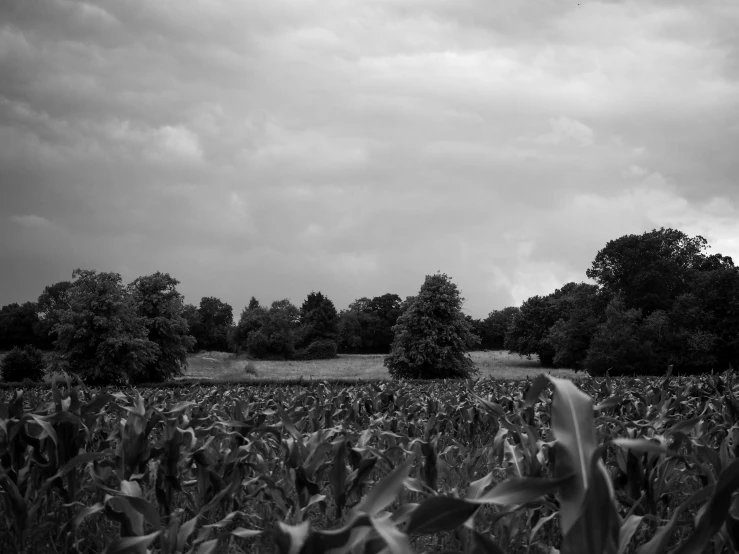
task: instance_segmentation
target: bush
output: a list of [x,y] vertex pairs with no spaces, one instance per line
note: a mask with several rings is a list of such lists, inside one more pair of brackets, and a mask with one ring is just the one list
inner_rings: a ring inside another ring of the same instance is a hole
[[338,348],[337,343],[332,340],[325,339],[315,341],[310,344],[304,349],[297,352],[295,356],[295,359],[308,360],[331,359],[337,357]]
[[244,372],[246,375],[250,375],[256,377],[258,374],[256,366],[252,361],[247,361],[244,367]]
[[40,382],[43,378],[46,366],[46,362],[45,357],[42,351],[30,345],[26,345],[23,349],[15,347],[0,361],[0,375],[5,382],[20,382],[25,380],[29,380],[35,382]]

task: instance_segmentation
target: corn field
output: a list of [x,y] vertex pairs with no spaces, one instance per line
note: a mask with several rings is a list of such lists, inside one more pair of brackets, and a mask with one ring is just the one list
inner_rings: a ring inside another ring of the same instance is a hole
[[91,389],[62,380],[50,388],[6,391],[0,407],[0,553],[80,552],[184,554],[274,552],[282,554],[454,552],[473,553],[682,554],[732,552],[739,549],[739,433],[739,382],[729,373],[691,377],[589,379],[578,383],[546,376],[524,382],[476,381],[392,382],[345,385],[322,382],[299,385],[211,386],[112,391]]

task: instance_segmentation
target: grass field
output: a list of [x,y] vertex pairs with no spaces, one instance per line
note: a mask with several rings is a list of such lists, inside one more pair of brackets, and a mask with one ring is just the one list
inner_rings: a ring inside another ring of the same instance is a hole
[[[204,352],[188,356],[188,368],[184,376],[189,378],[222,379],[245,381],[253,380],[255,376],[246,373],[245,369],[248,363],[256,372],[256,379],[296,379],[302,377],[306,379],[385,379],[389,377],[387,370],[383,365],[384,355],[339,355],[336,359],[303,361],[275,361],[249,360],[245,357],[221,352]],[[542,367],[536,359],[529,360],[503,351],[471,352],[470,355],[483,378],[488,377],[499,379],[523,379],[551,371]],[[552,369],[551,375],[561,377],[576,378],[577,374],[573,370],[561,369]]]

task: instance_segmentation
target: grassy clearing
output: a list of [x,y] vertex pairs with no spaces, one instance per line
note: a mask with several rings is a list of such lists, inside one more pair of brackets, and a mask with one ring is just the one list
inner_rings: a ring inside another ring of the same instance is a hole
[[[387,370],[383,365],[384,355],[339,355],[336,359],[301,361],[281,361],[249,360],[245,357],[221,352],[204,352],[188,356],[189,366],[184,376],[188,378],[219,379],[239,381],[248,381],[255,378],[244,371],[248,363],[256,372],[256,377],[262,379],[299,379],[301,375],[305,379],[383,379],[389,378]],[[553,376],[571,378],[576,378],[577,374],[573,370],[563,369],[548,370],[542,367],[536,359],[529,360],[503,351],[471,352],[469,353],[484,378],[489,377],[497,379],[523,379],[543,373],[549,373]]]

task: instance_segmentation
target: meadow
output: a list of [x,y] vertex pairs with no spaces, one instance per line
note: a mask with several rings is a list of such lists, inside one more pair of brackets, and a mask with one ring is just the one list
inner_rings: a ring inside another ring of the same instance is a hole
[[[183,377],[189,378],[240,381],[248,381],[256,379],[278,379],[293,380],[302,377],[307,380],[363,379],[372,380],[389,378],[387,368],[383,366],[384,355],[351,355],[341,354],[336,358],[327,360],[285,361],[250,360],[245,356],[219,352],[203,352],[188,356],[188,368]],[[543,372],[559,377],[574,379],[582,376],[569,369],[544,370],[535,358],[530,360],[504,351],[480,351],[469,353],[482,378],[513,380],[531,378]],[[247,366],[257,374],[246,372]]]

